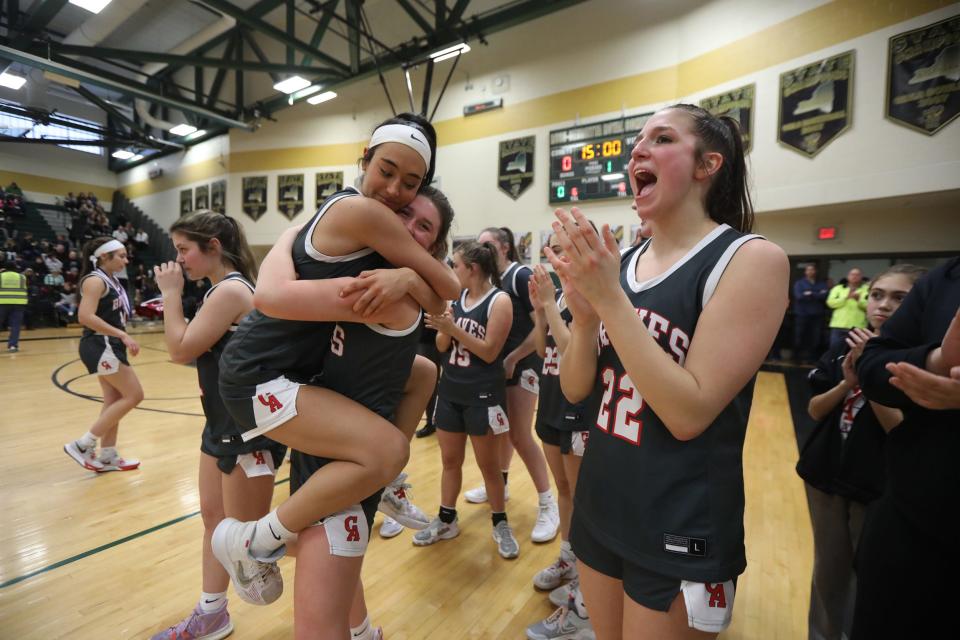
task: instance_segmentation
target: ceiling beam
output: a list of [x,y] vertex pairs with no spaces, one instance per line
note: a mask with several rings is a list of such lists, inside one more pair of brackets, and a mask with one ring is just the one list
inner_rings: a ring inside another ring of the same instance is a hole
[[[323,7],[323,13],[317,22],[317,25],[311,38],[310,46],[315,49],[319,47],[323,38],[327,32],[329,25],[335,14],[339,0],[332,0]],[[305,53],[301,61],[301,65],[308,65],[312,62],[313,56]]]
[[[444,29],[438,30],[430,41],[422,38],[409,41],[378,56],[377,60],[369,59],[362,62],[358,71],[349,77],[328,85],[324,89],[335,90],[376,74],[378,63],[381,73],[403,65],[425,62],[429,51],[482,37],[581,3],[586,0],[519,0],[504,7],[487,12],[455,25],[449,22]],[[289,106],[288,96],[275,96],[261,104],[269,114]]]
[[432,35],[436,31],[425,18],[406,0],[396,0],[397,4],[404,10],[423,31],[428,36]]
[[[270,62],[264,57],[260,57],[260,62],[238,62],[225,52],[221,58],[173,54],[92,46],[66,45],[50,43],[50,50],[61,55],[84,56],[93,58],[132,61],[144,63],[155,62],[178,65],[182,67],[189,66],[274,73],[290,73],[327,74],[334,77],[340,77],[334,70],[323,68]],[[35,47],[33,53],[41,53]]]
[[444,24],[448,26],[454,25],[460,21],[466,9],[469,4],[470,0],[458,0],[450,11],[448,16]]
[[32,67],[53,72],[57,74],[107,89],[111,89],[132,97],[144,99],[161,105],[197,115],[227,126],[253,130],[253,126],[190,102],[171,98],[128,80],[119,78],[108,78],[101,72],[95,73],[78,68],[74,65],[44,58],[0,44],[0,56]]
[[263,34],[302,53],[307,53],[320,60],[330,65],[342,75],[346,74],[349,70],[347,65],[295,38],[291,38],[286,32],[270,24],[252,16],[245,11],[224,0],[204,0],[204,4],[236,19],[238,23]]
[[68,0],[42,0],[34,11],[21,23],[21,27],[13,41],[15,45],[22,45],[30,42],[34,35],[40,33],[68,2]]

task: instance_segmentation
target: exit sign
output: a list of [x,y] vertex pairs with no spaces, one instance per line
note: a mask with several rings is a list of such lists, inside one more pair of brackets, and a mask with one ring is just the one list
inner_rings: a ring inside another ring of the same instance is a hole
[[838,227],[834,226],[822,226],[817,228],[817,240],[822,241],[829,241],[836,240],[838,236]]

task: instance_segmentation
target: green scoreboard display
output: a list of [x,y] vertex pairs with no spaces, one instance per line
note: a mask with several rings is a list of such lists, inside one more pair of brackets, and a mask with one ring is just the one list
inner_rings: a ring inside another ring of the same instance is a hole
[[550,164],[549,203],[573,203],[614,198],[628,198],[630,194],[627,167],[636,136],[652,113],[649,113],[563,129],[550,132]]

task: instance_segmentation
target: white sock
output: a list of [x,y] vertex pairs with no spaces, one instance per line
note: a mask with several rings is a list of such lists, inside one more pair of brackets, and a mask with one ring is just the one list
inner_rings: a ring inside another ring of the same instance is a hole
[[205,613],[211,613],[218,610],[226,604],[226,591],[219,593],[213,593],[201,592],[200,602],[199,603],[201,611]]
[[119,456],[115,447],[102,447],[100,451],[99,458],[101,460],[110,461]]
[[545,506],[554,502],[554,499],[551,491],[549,489],[546,491],[538,493],[539,501],[539,506]]
[[97,443],[97,437],[89,431],[82,436],[77,440],[78,444],[85,450],[91,447],[95,447]]
[[560,546],[560,558],[564,561],[570,563],[576,561],[576,557],[568,540],[562,540]]
[[361,624],[356,627],[351,627],[351,640],[374,640],[374,630],[370,622],[369,616],[367,616]]
[[296,534],[285,528],[278,518],[277,510],[275,509],[258,520],[253,538],[250,547],[250,554],[255,558],[264,558],[269,556],[277,549],[293,538]]

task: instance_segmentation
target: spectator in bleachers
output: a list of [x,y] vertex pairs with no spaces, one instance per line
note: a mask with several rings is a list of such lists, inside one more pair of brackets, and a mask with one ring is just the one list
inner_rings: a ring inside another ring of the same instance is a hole
[[866,309],[869,286],[864,282],[862,270],[856,267],[850,269],[845,280],[831,289],[826,302],[827,306],[833,311],[830,321],[830,348],[843,344],[848,332],[854,328],[863,328],[867,327]]
[[60,270],[58,269],[52,269],[43,277],[43,284],[47,287],[55,290],[54,293],[59,293],[59,290],[65,285],[65,280]]
[[112,236],[118,240],[122,243],[126,243],[129,237],[124,227],[118,225],[116,229],[113,231]]
[[71,192],[69,192],[63,200],[63,205],[66,209],[71,210],[76,210],[79,205],[77,197]]
[[80,257],[76,249],[72,249],[68,251],[66,260],[63,260],[64,272],[68,271],[72,268],[76,268],[79,272],[81,266]]
[[[55,250],[57,245],[62,245],[65,251],[69,251],[71,247],[71,243],[65,234],[60,233],[56,234],[54,242]],[[57,257],[61,257],[61,261],[63,258],[60,256]]]
[[80,268],[76,266],[70,266],[64,273],[64,277],[65,283],[68,283],[77,286],[79,282],[79,276]]
[[12,194],[21,198],[23,197],[23,193],[19,186],[18,186],[16,182],[12,182],[5,190],[8,194]]
[[134,241],[137,247],[141,249],[147,249],[149,242],[149,237],[146,231],[145,232],[142,228],[138,228],[134,237]]
[[59,294],[60,298],[55,304],[55,309],[57,312],[58,323],[65,325],[76,322],[76,316],[78,300],[75,285],[65,282]]
[[63,269],[63,263],[54,252],[43,254],[43,259],[48,272],[54,272],[61,273]]
[[36,255],[30,265],[33,272],[40,281],[48,273],[48,269],[42,255]]

